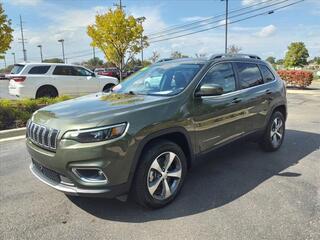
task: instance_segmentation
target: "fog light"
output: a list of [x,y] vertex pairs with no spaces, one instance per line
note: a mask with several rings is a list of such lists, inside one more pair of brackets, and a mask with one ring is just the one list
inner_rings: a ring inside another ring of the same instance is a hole
[[72,168],[72,172],[83,181],[85,182],[96,183],[107,183],[108,181],[108,180],[106,176],[102,170],[97,168]]

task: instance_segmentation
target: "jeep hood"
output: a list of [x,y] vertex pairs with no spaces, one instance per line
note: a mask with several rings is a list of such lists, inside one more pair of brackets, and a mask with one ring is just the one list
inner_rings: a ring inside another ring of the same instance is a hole
[[38,110],[33,114],[32,121],[33,121],[41,125],[47,126],[58,129],[62,129],[66,127],[70,129],[70,127],[83,128],[88,128],[98,126],[103,122],[107,122],[110,118],[110,124],[118,123],[124,120],[129,114],[159,105],[165,104],[169,101],[170,97],[161,96],[139,95],[112,93],[97,93],[51,105]]

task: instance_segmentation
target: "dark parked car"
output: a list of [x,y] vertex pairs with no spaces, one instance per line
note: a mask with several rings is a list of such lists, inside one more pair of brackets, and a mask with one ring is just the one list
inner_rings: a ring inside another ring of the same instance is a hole
[[[95,196],[112,198],[125,195],[130,192],[137,202],[147,207],[156,208],[162,207],[169,203],[177,196],[183,185],[188,170],[200,155],[243,137],[253,136],[265,151],[275,151],[280,148],[284,138],[287,113],[286,90],[284,83],[270,64],[253,55],[227,55],[219,54],[208,59],[182,59],[159,63],[143,69],[113,88],[113,92],[96,94],[48,106],[35,112],[27,125],[27,147],[32,159],[30,169],[37,178],[54,188],[68,194],[82,196]],[[144,81],[151,78],[158,78],[157,84],[149,86]]]

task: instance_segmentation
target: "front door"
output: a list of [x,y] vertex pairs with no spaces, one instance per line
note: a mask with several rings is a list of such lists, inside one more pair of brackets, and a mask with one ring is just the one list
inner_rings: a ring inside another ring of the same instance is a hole
[[246,114],[242,104],[242,96],[241,91],[237,91],[236,77],[233,64],[229,62],[222,63],[219,63],[215,65],[209,70],[201,81],[198,87],[199,88],[204,84],[215,84],[221,86],[223,89],[223,94],[216,96],[209,96],[195,97],[194,102],[193,118],[196,134],[196,141],[199,147],[198,151],[204,152],[239,136],[242,135],[244,130],[243,125],[244,120],[243,117]]
[[92,72],[91,72],[86,69],[82,67],[74,67],[79,79],[78,86],[78,90],[80,95],[84,95],[97,92],[102,91],[102,87],[100,87],[99,79],[94,76],[93,76]]

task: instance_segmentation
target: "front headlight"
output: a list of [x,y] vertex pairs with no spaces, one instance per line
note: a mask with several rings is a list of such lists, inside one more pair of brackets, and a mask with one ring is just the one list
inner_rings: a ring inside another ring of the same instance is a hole
[[103,127],[89,129],[77,130],[72,130],[65,133],[62,138],[64,139],[68,139],[77,141],[81,143],[85,143],[96,142],[104,141],[120,137],[123,135],[126,130],[127,126],[127,123],[122,123],[120,124]]

